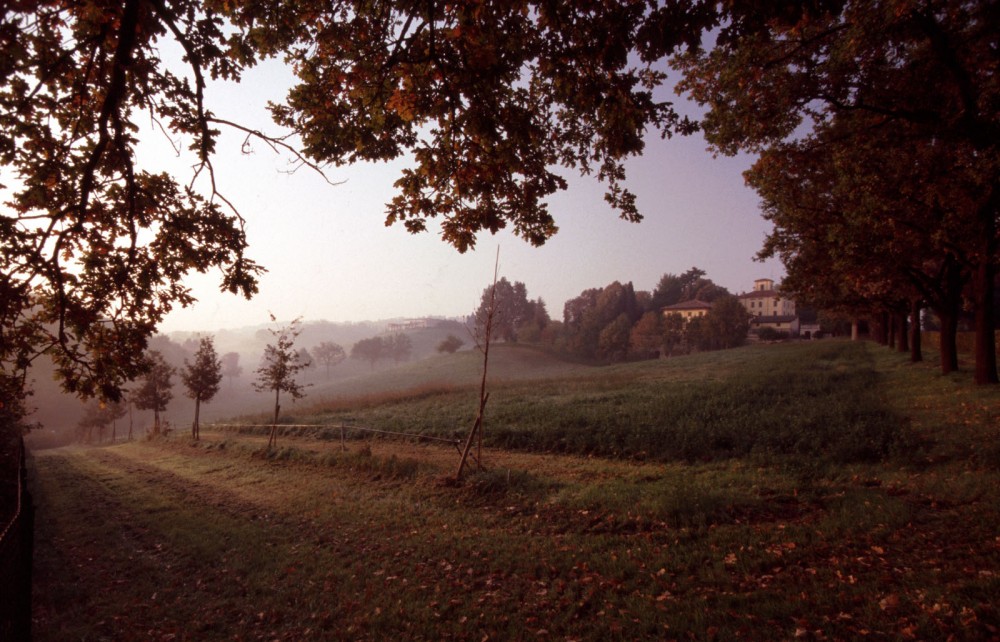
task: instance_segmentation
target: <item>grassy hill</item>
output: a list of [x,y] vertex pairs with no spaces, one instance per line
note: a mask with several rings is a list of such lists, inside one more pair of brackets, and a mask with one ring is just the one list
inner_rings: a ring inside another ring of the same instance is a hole
[[[515,375],[492,383],[482,470],[452,482],[458,456],[453,446],[355,434],[345,445],[319,427],[290,429],[268,453],[257,433],[210,432],[197,444],[181,436],[100,448],[47,450],[36,454],[36,639],[529,639],[994,640],[1000,627],[1000,390],[973,386],[968,371],[941,377],[933,364],[910,364],[905,356],[869,343],[825,341],[748,348],[668,360],[599,368],[570,365],[518,346],[497,350],[497,366]],[[300,404],[296,420],[410,427],[431,435],[467,431],[478,391],[461,380],[477,373],[475,354],[429,361],[426,372],[383,372],[383,392]],[[528,362],[551,375],[531,377]]]

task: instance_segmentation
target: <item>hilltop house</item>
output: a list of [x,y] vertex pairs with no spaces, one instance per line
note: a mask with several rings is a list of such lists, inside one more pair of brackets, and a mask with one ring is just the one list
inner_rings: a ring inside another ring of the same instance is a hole
[[754,289],[750,292],[740,294],[738,298],[742,304],[752,316],[751,323],[751,333],[767,326],[779,331],[788,332],[792,337],[799,334],[800,324],[795,308],[795,301],[785,297],[775,289],[773,279],[756,279],[754,283]]

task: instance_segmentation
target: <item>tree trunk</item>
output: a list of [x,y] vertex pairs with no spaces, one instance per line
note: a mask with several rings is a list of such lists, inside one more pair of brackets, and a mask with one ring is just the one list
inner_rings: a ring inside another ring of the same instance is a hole
[[942,374],[948,374],[958,369],[957,352],[957,344],[956,339],[957,333],[958,317],[957,312],[949,311],[945,313],[939,311],[937,312],[940,322],[940,350]]
[[268,444],[268,451],[276,444],[276,431],[280,408],[279,400],[280,388],[275,388],[275,405],[274,416]]
[[884,312],[882,315],[882,325],[884,329],[883,345],[893,349],[895,342],[895,325],[893,315],[888,312]]
[[915,363],[923,361],[922,352],[921,315],[921,309],[922,305],[920,299],[915,299],[911,301],[910,318],[911,337],[910,346],[910,350],[911,362]]
[[160,436],[160,420],[159,411],[154,405],[154,425],[153,436]]
[[986,256],[980,262],[973,277],[973,288],[975,307],[975,383],[982,385],[998,383],[995,334],[994,283],[995,269],[992,263],[992,256]]
[[196,441],[200,439],[200,426],[199,422],[200,408],[200,397],[196,397],[195,400],[196,405],[195,408],[195,414],[194,421],[192,425],[192,438]]
[[906,312],[902,310],[894,314],[896,321],[896,327],[897,351],[901,353],[905,353],[909,352],[908,336],[907,317]]

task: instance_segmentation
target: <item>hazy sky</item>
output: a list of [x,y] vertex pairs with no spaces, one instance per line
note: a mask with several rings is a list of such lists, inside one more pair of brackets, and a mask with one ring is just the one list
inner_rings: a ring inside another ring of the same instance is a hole
[[[645,155],[628,163],[629,185],[646,220],[636,225],[623,221],[603,202],[604,187],[593,178],[568,174],[570,189],[551,198],[550,208],[561,231],[539,249],[508,233],[481,236],[476,250],[462,255],[442,241],[432,220],[427,233],[412,236],[400,226],[384,227],[384,206],[391,198],[401,164],[363,164],[328,169],[328,178],[344,183],[333,187],[306,167],[287,175],[290,157],[276,154],[260,141],[252,142],[253,154],[241,155],[242,134],[224,133],[215,160],[218,187],[244,214],[251,257],[269,270],[260,281],[260,293],[251,301],[219,292],[220,274],[192,275],[186,282],[199,302],[170,313],[160,331],[208,331],[266,323],[271,311],[282,321],[301,316],[304,320],[357,321],[434,315],[453,316],[468,314],[477,307],[482,290],[490,283],[498,246],[501,277],[526,283],[529,298],[543,297],[552,318],[561,320],[564,303],[586,289],[630,280],[637,290],[652,290],[663,273],[680,273],[696,265],[712,279],[736,293],[751,289],[754,278],[781,278],[780,263],[753,261],[769,226],[760,217],[758,198],[744,183],[741,173],[750,164],[747,158],[712,158],[701,136],[663,140],[649,135]],[[207,92],[208,105],[218,116],[276,133],[263,106],[267,100],[281,101],[290,80],[282,64],[268,63],[248,74],[240,85],[212,85]],[[189,181],[193,159],[187,153],[178,158],[163,135],[145,123],[139,162],[152,169],[170,167],[179,180]],[[679,100],[665,91],[663,99]]]

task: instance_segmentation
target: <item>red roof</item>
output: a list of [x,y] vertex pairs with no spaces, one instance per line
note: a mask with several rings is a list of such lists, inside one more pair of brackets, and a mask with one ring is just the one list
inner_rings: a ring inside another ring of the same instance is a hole
[[710,303],[695,299],[678,303],[661,308],[661,311],[670,310],[676,311],[683,310],[712,309],[712,304]]

